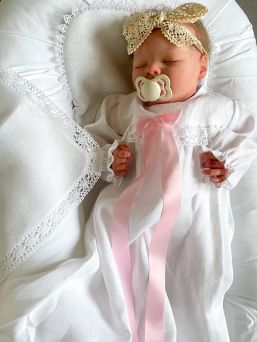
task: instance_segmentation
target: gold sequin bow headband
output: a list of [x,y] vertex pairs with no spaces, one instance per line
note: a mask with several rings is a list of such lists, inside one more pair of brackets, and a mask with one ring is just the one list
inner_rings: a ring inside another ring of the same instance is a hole
[[128,43],[127,49],[129,55],[135,52],[138,48],[146,39],[150,35],[154,28],[160,28],[164,36],[172,43],[179,47],[194,45],[203,55],[207,53],[202,44],[191,31],[181,24],[187,24],[194,23],[199,20],[201,16],[205,15],[209,11],[206,7],[197,3],[186,3],[173,10],[167,10],[163,11],[159,10],[150,10],[141,13],[137,12],[131,15],[127,22],[123,25],[123,35]]

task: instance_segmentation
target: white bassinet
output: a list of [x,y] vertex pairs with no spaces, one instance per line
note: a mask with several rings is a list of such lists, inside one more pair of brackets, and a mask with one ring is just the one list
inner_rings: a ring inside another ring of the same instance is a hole
[[[100,173],[98,165],[99,146],[79,127],[94,120],[96,107],[105,95],[116,92],[127,92],[131,90],[129,75],[129,61],[121,32],[122,21],[129,13],[137,9],[179,5],[183,1],[134,0],[110,0],[100,1],[62,0],[58,1],[44,0],[1,0],[0,5],[0,121],[1,125],[0,138],[0,342],[33,341],[37,342],[78,341],[101,342],[105,340],[112,342],[130,341],[130,336],[121,326],[127,319],[125,312],[120,312],[120,321],[114,321],[107,297],[115,295],[103,288],[97,249],[92,242],[83,240],[85,222],[98,191],[102,184],[98,181]],[[204,21],[212,39],[213,47],[209,74],[205,81],[208,87],[231,97],[242,100],[248,109],[257,114],[257,49],[251,25],[243,12],[234,0],[200,0],[210,10]],[[235,223],[235,231],[232,245],[234,280],[224,300],[224,305],[231,342],[257,342],[257,196],[256,177],[257,160],[231,194]],[[199,342],[219,342],[214,339]],[[173,340],[168,342],[188,342]]]

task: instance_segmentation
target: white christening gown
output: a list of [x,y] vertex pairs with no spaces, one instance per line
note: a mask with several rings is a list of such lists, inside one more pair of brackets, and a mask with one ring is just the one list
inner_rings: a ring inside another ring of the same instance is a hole
[[[181,187],[181,205],[176,223],[172,230],[166,261],[166,290],[164,324],[164,340],[168,342],[206,342],[229,341],[229,337],[223,307],[224,296],[232,281],[231,241],[233,234],[233,220],[230,203],[230,189],[236,186],[240,179],[256,156],[256,134],[254,117],[237,102],[218,94],[211,93],[202,87],[193,97],[184,102],[153,105],[145,108],[134,93],[127,95],[112,95],[105,98],[99,110],[96,122],[85,128],[102,147],[105,152],[103,178],[110,182],[101,192],[96,202],[91,216],[86,228],[86,237],[89,231],[96,239],[104,285],[107,290],[109,304],[112,309],[113,320],[117,323],[113,328],[123,332],[121,341],[130,341],[129,324],[123,290],[111,246],[113,205],[120,194],[129,183],[143,172],[140,138],[136,132],[136,121],[138,117],[164,114],[180,110],[180,114],[170,132],[175,140],[179,156]],[[137,193],[133,201],[128,225],[129,229],[130,252],[132,259],[132,282],[139,341],[144,341],[144,321],[149,265],[149,244],[154,226],[160,220],[163,204],[162,193],[159,186],[160,168],[156,167]],[[227,179],[219,188],[212,184],[201,173],[199,155],[202,151],[212,151],[217,158],[224,161],[230,173]],[[128,175],[122,179],[114,175],[110,167],[113,160],[112,153],[120,142],[128,144],[134,153],[134,162],[131,166]]]

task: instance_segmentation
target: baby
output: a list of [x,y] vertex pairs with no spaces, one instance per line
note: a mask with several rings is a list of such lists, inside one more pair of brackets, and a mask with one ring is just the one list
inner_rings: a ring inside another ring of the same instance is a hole
[[[93,230],[96,237],[105,283],[110,292],[120,293],[121,302],[110,299],[114,311],[133,341],[229,342],[229,338],[223,308],[223,298],[232,281],[231,241],[233,233],[233,219],[230,206],[229,192],[238,182],[256,156],[257,144],[254,117],[237,102],[218,94],[212,93],[199,84],[208,71],[208,54],[210,50],[208,35],[200,19],[207,11],[206,7],[191,2],[180,6],[174,10],[154,10],[133,14],[125,24],[123,33],[128,43],[128,54],[133,54],[132,81],[137,91],[127,95],[118,94],[107,96],[100,107],[96,123],[85,127],[103,148],[103,177],[110,183],[99,195],[88,224],[88,229]],[[217,187],[202,180],[206,174]],[[126,312],[125,318],[120,318],[120,312]]]
[[[196,45],[184,46],[179,47],[174,44],[170,44],[170,39],[168,40],[160,29],[154,28],[150,35],[146,39],[137,49],[130,48],[129,54],[133,53],[133,62],[132,79],[134,86],[137,78],[142,76],[148,79],[151,79],[162,74],[167,75],[171,81],[172,95],[169,99],[162,99],[146,102],[145,106],[159,103],[180,102],[186,100],[194,95],[201,80],[205,77],[208,66],[208,55],[211,49],[211,45],[207,32],[200,20],[194,22],[195,18],[191,18],[192,23],[183,26],[200,38]],[[228,170],[224,167],[224,163],[219,161],[211,152],[204,152],[200,154],[200,165],[203,170],[202,173],[209,176],[212,183],[217,184],[223,182],[226,178]],[[119,176],[123,176],[127,174],[132,155],[127,145],[121,144],[113,153],[114,159],[112,166],[115,175]],[[129,43],[131,38],[128,36],[132,33],[129,31],[130,23],[128,23],[123,32],[127,37]],[[203,11],[203,6],[198,8]]]

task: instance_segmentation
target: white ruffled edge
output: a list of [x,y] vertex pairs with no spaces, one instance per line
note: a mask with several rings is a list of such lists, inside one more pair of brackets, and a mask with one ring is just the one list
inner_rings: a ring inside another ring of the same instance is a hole
[[93,187],[100,177],[101,173],[102,160],[103,158],[101,149],[88,133],[83,130],[80,126],[70,119],[49,100],[42,92],[29,82],[16,73],[5,67],[0,64],[0,81],[14,90],[19,94],[25,96],[28,101],[39,107],[46,116],[50,120],[56,125],[63,128],[64,132],[90,157],[90,162],[84,170],[82,176],[75,181],[73,185],[63,198],[52,208],[49,211],[35,226],[31,227],[27,233],[16,243],[11,247],[7,253],[0,258],[0,285],[7,278],[10,273],[14,270],[31,255],[35,252],[38,247],[51,235],[64,219],[70,210],[78,206]]
[[102,171],[103,169],[102,178],[105,180],[110,183],[114,183],[114,185],[118,186],[122,183],[123,177],[116,176],[113,171],[112,167],[111,167],[114,160],[113,153],[116,150],[119,143],[116,139],[112,145],[106,145],[102,148],[103,154],[103,162]]
[[128,7],[126,0],[112,1],[114,0],[106,1],[106,0],[99,3],[99,1],[95,1],[90,4],[86,1],[83,2],[81,8],[73,7],[70,13],[63,16],[63,20],[64,22],[60,25],[58,25],[58,34],[56,35],[55,52],[56,61],[57,65],[56,70],[60,75],[58,79],[63,85],[64,90],[66,91],[69,98],[72,98],[72,91],[67,76],[65,62],[64,45],[66,36],[69,26],[76,17],[84,11],[97,10],[113,10],[126,12],[132,12],[139,11],[135,3],[135,7]]

